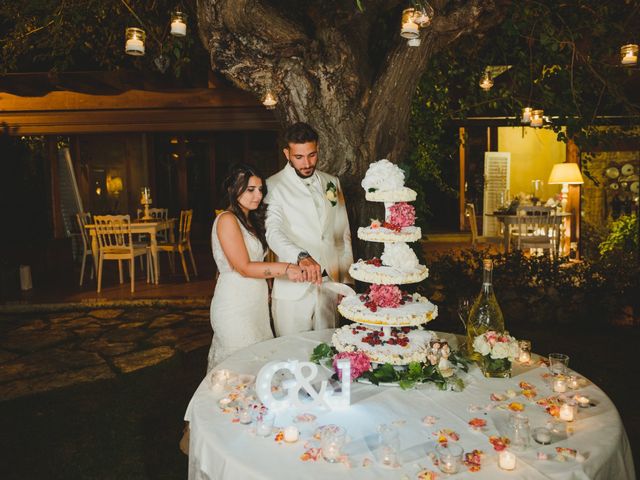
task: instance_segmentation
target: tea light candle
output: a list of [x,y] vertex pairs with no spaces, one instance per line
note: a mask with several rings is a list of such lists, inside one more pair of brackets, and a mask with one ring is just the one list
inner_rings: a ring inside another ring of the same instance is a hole
[[547,429],[543,427],[536,429],[535,434],[535,438],[538,443],[546,445],[551,443],[551,432]]
[[504,450],[499,453],[498,462],[500,468],[504,470],[514,470],[516,465],[516,455],[511,452],[507,450]]
[[259,422],[256,431],[257,434],[261,436],[267,436],[271,434],[272,427],[270,423],[268,422]]
[[171,23],[171,34],[175,36],[186,36],[186,28],[187,30],[186,24],[181,20],[177,19],[172,22]]
[[569,388],[574,389],[574,390],[579,388],[579,380],[577,376],[573,375],[571,375],[570,377],[569,375],[568,386]]
[[239,415],[239,422],[242,424],[246,424],[244,425],[251,423],[252,419],[251,411],[250,410],[245,408],[245,409],[240,410]]
[[590,400],[588,397],[579,395],[575,397],[575,399],[578,403],[580,407],[585,408],[590,406]]
[[329,461],[336,461],[340,455],[340,447],[338,443],[332,442],[327,447],[323,449],[323,457]]
[[567,391],[567,383],[564,377],[560,376],[557,377],[553,379],[553,391],[559,393],[563,393]]
[[127,39],[125,48],[127,52],[135,54],[142,55],[145,53],[145,47],[143,41],[136,38]]
[[452,474],[453,474],[457,473],[458,469],[457,463],[454,461],[447,461],[440,463],[439,467],[443,473]]
[[284,430],[284,441],[289,443],[293,443],[299,440],[299,432],[297,427],[292,425],[291,426],[287,426]]
[[568,404],[563,404],[560,408],[559,414],[559,418],[564,421],[570,422],[574,420],[574,409],[572,405]]

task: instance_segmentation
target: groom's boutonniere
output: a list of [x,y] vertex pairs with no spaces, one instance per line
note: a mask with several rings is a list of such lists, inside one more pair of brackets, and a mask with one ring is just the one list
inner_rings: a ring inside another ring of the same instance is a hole
[[329,181],[326,186],[325,195],[326,199],[330,202],[332,206],[336,206],[337,205],[338,197],[338,193],[336,185],[333,182]]

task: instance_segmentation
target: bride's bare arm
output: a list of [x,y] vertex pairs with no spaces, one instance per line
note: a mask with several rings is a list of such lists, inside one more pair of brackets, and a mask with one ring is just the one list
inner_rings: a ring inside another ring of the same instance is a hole
[[231,214],[225,214],[220,217],[217,224],[217,235],[224,253],[229,262],[235,271],[245,277],[256,278],[272,278],[276,277],[287,276],[290,280],[299,281],[302,277],[300,267],[294,264],[281,262],[255,262],[250,259],[237,218]]

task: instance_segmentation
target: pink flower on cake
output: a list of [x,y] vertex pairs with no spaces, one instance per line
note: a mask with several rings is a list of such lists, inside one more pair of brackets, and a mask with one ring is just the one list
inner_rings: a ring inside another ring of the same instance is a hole
[[370,286],[369,299],[376,305],[383,308],[387,307],[392,308],[396,308],[401,304],[402,298],[402,292],[396,285],[382,285],[374,284]]
[[400,202],[392,205],[389,209],[390,214],[389,219],[389,223],[397,225],[401,227],[406,227],[413,226],[416,218],[415,213],[415,208],[412,206],[405,202]]
[[371,365],[369,357],[364,352],[340,352],[333,357],[333,368],[337,373],[340,380],[341,380],[342,371],[337,368],[337,361],[340,359],[349,359],[351,363],[351,379],[352,381],[360,377],[365,372],[371,370]]

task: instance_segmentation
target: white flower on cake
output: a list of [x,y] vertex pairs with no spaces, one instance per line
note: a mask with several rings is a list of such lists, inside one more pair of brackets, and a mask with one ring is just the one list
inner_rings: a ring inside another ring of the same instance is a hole
[[419,262],[417,257],[413,250],[405,243],[386,243],[381,259],[384,265],[393,267],[403,271],[411,271],[419,268]]
[[385,159],[371,163],[361,184],[365,192],[380,190],[384,191],[401,189],[404,185],[404,172],[396,165]]

